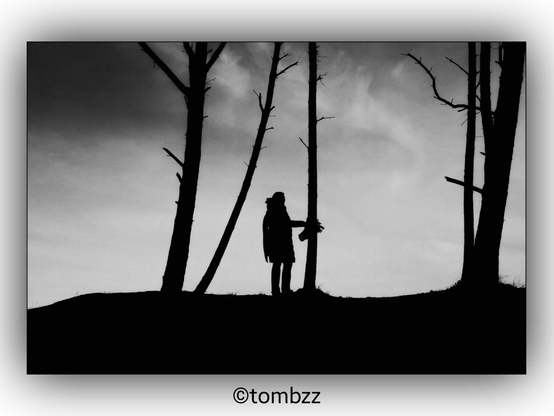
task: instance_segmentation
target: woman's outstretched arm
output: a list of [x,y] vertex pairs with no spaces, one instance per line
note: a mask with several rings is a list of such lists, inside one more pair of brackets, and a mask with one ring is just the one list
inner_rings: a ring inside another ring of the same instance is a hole
[[305,221],[295,220],[291,220],[291,226],[292,228],[305,227],[307,223]]

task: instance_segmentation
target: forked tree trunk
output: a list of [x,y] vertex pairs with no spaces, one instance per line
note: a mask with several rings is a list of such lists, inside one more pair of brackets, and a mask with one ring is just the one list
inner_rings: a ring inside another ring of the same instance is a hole
[[182,167],[182,174],[179,178],[180,182],[178,201],[172,236],[161,290],[165,292],[178,292],[182,291],[188,258],[196,199],[201,156],[201,150],[205,96],[207,73],[221,52],[225,44],[221,43],[208,62],[207,42],[198,42],[194,51],[188,43],[183,43],[189,58],[189,73],[190,87],[185,86],[155,53],[150,49],[146,43],[139,43],[142,48],[166,74],[184,95],[188,109],[187,120],[186,146],[184,156],[184,162],[180,162],[174,157]]
[[[525,43],[521,42],[503,43],[504,54],[500,56],[501,73],[497,105],[493,115],[491,108],[490,73],[490,43],[483,43],[481,49],[480,80],[481,96],[479,109],[481,113],[485,147],[484,187],[481,189],[475,188],[466,178],[463,182],[446,177],[451,182],[464,185],[466,196],[470,189],[483,194],[477,232],[474,239],[473,254],[469,249],[469,239],[465,240],[463,279],[472,275],[468,283],[474,283],[479,290],[497,285],[499,281],[499,255],[508,191],[510,174],[518,116],[525,59]],[[432,80],[432,86],[436,99],[453,108],[469,109],[469,105],[456,104],[439,96],[436,84],[436,79],[428,68],[418,59],[410,54],[406,54],[425,70]],[[469,204],[464,203],[464,212],[469,216]],[[469,222],[466,222],[465,235],[469,236]],[[470,274],[467,266],[473,263],[473,270]],[[466,159],[466,168],[470,162]],[[463,201],[470,201],[467,197]],[[466,175],[470,172],[466,169]],[[466,260],[466,256],[472,260]]]
[[[519,42],[509,42],[502,45],[504,52],[497,104],[493,119],[489,111],[482,111],[485,140],[485,180],[480,214],[475,243],[475,256],[476,266],[479,270],[481,286],[486,287],[496,286],[499,282],[499,256],[509,184],[510,173],[518,118],[525,59],[525,43]],[[490,70],[481,66],[481,80],[482,96],[481,100],[490,101],[490,85],[484,77],[488,78]],[[487,63],[482,57],[482,65]]]
[[[318,216],[317,211],[318,186],[317,181],[317,124],[316,101],[318,76],[317,71],[317,47],[315,42],[309,42],[309,85],[308,108],[308,208],[307,221],[308,227],[316,225]],[[304,284],[303,289],[309,291],[315,290],[316,284],[318,237],[318,232],[310,232],[308,239],[307,253]]]
[[275,43],[266,96],[265,105],[262,105],[261,98],[261,94],[258,94],[259,104],[262,113],[260,122],[252,153],[245,177],[238,197],[219,244],[211,261],[206,272],[195,290],[195,293],[204,293],[212,281],[222,259],[231,237],[246,199],[253,177],[259,155],[262,148],[262,144],[265,133],[268,129],[267,126],[270,114],[274,107],[272,105],[276,80],[278,76],[297,63],[290,65],[279,73],[277,70],[280,60],[285,57],[280,57],[280,51],[282,43]]

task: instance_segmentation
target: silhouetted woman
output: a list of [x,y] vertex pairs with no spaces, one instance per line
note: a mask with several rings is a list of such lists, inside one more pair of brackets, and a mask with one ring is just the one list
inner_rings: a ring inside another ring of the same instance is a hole
[[[276,192],[272,197],[266,199],[267,211],[263,221],[263,241],[265,260],[273,263],[271,274],[271,287],[273,296],[290,293],[291,271],[292,265],[295,261],[295,256],[292,238],[292,227],[306,227],[305,221],[295,221],[290,219],[285,206],[285,196],[283,192]],[[279,286],[281,271],[281,266],[283,267],[282,274],[282,293]]]

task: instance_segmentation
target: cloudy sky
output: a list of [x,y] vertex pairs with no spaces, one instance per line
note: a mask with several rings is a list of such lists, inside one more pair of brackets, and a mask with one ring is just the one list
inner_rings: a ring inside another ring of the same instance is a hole
[[[182,95],[136,43],[28,43],[28,303],[33,308],[85,293],[159,290],[172,231],[178,189],[177,164],[164,153],[162,146],[181,156],[185,148],[186,108]],[[467,67],[467,44],[460,43],[320,43],[319,72],[327,74],[318,88],[318,116],[335,116],[318,124],[319,217],[326,230],[320,235],[317,285],[334,296],[392,296],[444,289],[454,284],[460,276],[463,251],[462,187],[445,182],[444,175],[462,179],[465,141],[465,115],[435,101],[428,76],[405,53],[421,57],[437,77],[440,92],[445,98],[464,103],[467,94],[466,75],[445,57]],[[209,75],[215,79],[206,99],[202,163],[190,254],[184,290],[194,290],[210,261],[238,196],[261,114],[253,90],[265,94],[273,45],[264,43],[229,43]],[[229,246],[208,292],[245,294],[270,293],[270,267],[263,259],[261,224],[265,211],[265,199],[277,191],[285,192],[290,217],[303,220],[307,212],[307,151],[298,138],[307,139],[307,43],[287,43],[282,48],[291,55],[280,64],[299,63],[278,79],[274,99],[275,110],[250,191]],[[499,268],[508,282],[525,283],[525,106],[522,100]],[[187,58],[180,43],[149,44],[188,86]],[[293,269],[293,290],[302,287],[306,247],[294,234],[297,262]],[[477,137],[476,186],[482,186],[482,137]],[[476,215],[481,197],[475,195]],[[492,82],[497,85],[497,67]]]

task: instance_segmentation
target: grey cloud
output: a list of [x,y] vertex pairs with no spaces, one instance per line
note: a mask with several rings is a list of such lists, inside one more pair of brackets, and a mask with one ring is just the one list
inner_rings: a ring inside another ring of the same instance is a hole
[[34,144],[36,135],[55,132],[60,136],[73,140],[107,131],[113,132],[172,126],[178,127],[183,122],[177,117],[184,112],[184,100],[167,83],[159,81],[154,75],[155,70],[149,58],[141,51],[136,43],[28,43],[28,122],[30,144]]

